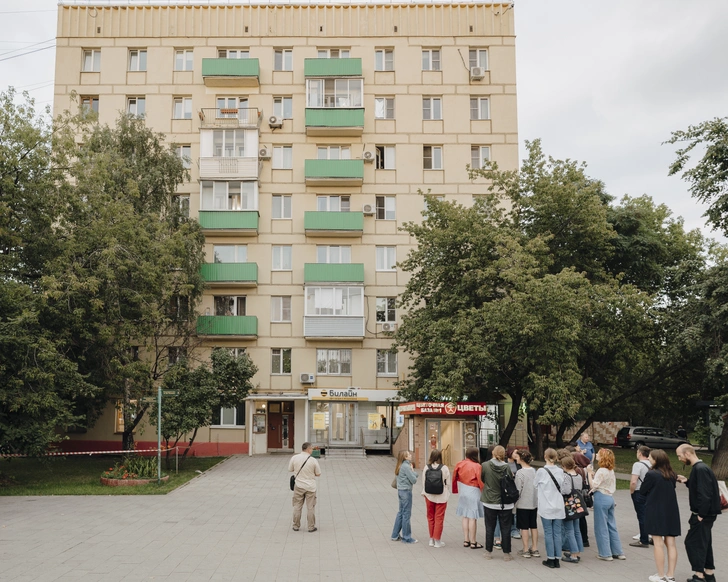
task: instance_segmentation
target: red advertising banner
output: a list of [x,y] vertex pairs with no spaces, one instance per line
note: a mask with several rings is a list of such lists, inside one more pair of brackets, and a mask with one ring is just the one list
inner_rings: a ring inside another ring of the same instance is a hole
[[484,415],[488,412],[486,403],[482,402],[408,402],[398,406],[398,413],[406,415]]

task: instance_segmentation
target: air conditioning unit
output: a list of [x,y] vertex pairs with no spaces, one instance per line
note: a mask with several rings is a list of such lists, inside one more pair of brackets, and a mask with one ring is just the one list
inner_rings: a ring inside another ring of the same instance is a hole
[[300,376],[300,382],[303,384],[311,384],[315,382],[315,374],[303,373]]
[[365,163],[371,163],[374,161],[375,157],[374,153],[370,151],[365,151],[362,156],[363,159]]
[[382,331],[385,332],[392,332],[396,331],[397,327],[397,323],[383,323],[382,326]]
[[269,123],[269,127],[272,128],[282,128],[283,123],[283,119],[279,117],[275,116],[270,116],[268,121]]
[[259,158],[262,159],[270,159],[271,155],[270,149],[266,147],[261,147],[259,150]]
[[375,214],[375,210],[374,205],[370,204],[364,204],[362,208],[363,214],[366,215],[373,215]]
[[470,79],[473,80],[480,80],[484,79],[485,75],[485,68],[481,67],[472,67],[470,70]]

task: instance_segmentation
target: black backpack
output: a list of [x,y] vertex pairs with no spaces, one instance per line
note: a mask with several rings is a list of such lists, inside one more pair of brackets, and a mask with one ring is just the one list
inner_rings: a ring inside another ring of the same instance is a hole
[[511,474],[507,473],[500,479],[501,499],[501,506],[517,502],[519,498],[519,493],[515,483],[514,477]]
[[427,465],[428,470],[426,473],[424,487],[425,493],[436,495],[444,493],[444,482],[442,472],[443,465],[441,463],[437,469],[433,469],[432,465]]

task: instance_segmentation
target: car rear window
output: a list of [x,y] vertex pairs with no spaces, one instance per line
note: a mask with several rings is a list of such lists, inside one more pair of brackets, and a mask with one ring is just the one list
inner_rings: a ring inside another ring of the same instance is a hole
[[629,427],[624,427],[620,429],[618,433],[618,436],[623,436],[629,433]]

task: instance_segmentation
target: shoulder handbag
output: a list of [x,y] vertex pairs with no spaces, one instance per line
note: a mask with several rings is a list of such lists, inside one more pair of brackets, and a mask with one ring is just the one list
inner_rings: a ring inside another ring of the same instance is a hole
[[292,492],[295,488],[296,479],[298,475],[307,462],[311,457],[310,455],[303,463],[298,471],[295,476],[293,474],[290,478],[290,488]]
[[585,476],[583,480],[582,497],[585,507],[589,508],[593,508],[593,495],[590,490],[589,480],[587,471],[585,471]]

